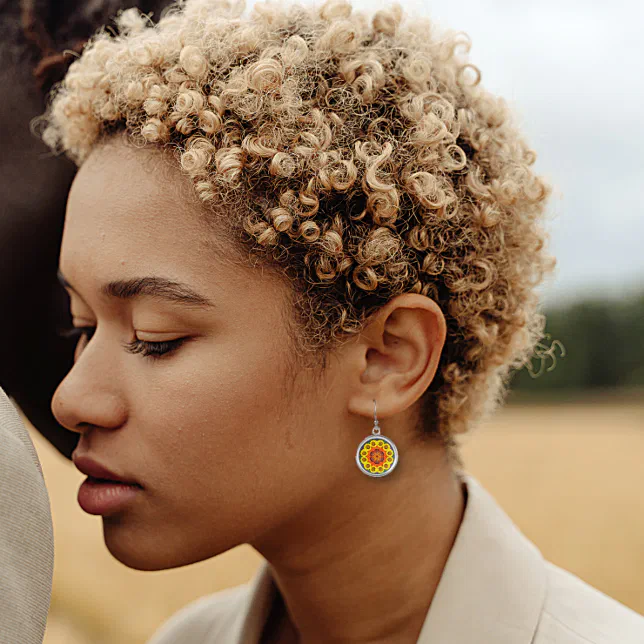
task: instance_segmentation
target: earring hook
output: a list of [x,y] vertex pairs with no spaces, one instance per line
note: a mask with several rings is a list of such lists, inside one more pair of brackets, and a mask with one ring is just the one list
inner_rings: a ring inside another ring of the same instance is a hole
[[377,400],[373,399],[374,403],[374,427],[378,428],[379,427],[379,423],[377,418],[376,409],[377,409],[376,405],[376,401]]

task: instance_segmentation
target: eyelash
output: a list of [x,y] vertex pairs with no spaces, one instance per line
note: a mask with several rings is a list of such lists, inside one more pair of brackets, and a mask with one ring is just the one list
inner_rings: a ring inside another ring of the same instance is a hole
[[[157,359],[171,352],[180,346],[187,338],[179,338],[174,340],[161,342],[149,342],[140,340],[136,340],[123,344],[128,352],[135,354],[141,353],[145,357],[149,357],[153,359]],[[87,343],[92,339],[89,333],[95,331],[96,327],[87,326],[77,327],[65,328],[58,331],[58,335],[65,337],[79,338],[82,336],[87,336]]]

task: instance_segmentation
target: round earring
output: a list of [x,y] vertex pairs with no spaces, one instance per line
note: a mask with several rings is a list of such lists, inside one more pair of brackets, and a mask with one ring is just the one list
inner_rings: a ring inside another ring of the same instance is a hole
[[356,461],[359,468],[364,474],[374,477],[381,477],[390,474],[395,468],[398,462],[398,451],[393,441],[385,436],[381,435],[376,413],[376,402],[374,398],[374,426],[372,430],[372,434],[363,439],[358,447],[356,454]]

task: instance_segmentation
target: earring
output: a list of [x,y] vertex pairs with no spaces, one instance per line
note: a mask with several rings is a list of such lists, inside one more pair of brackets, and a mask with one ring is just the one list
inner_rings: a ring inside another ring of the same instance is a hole
[[374,477],[381,477],[390,474],[395,468],[398,462],[398,451],[393,441],[386,437],[381,435],[376,413],[376,402],[374,398],[374,426],[371,434],[361,441],[356,453],[356,461],[359,468],[364,474]]

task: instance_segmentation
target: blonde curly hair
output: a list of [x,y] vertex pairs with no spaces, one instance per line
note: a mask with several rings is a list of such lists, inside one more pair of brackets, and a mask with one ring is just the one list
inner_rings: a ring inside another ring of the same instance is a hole
[[466,33],[439,29],[430,19],[406,18],[396,3],[368,18],[345,0],[331,0],[318,7],[261,2],[245,18],[243,1],[186,0],[167,8],[156,25],[134,8],[120,13],[115,20],[118,30],[96,32],[61,83],[52,89],[41,138],[54,150],[81,165],[95,145],[118,131],[136,146],[154,146],[172,153],[214,221],[225,225],[232,239],[291,280],[302,345],[318,358],[363,328],[370,314],[399,293],[419,293],[434,299],[447,317],[447,336],[438,371],[419,406],[419,436],[442,438],[453,447],[453,437],[487,417],[504,399],[511,369],[527,365],[546,324],[534,289],[557,261],[545,253],[546,234],[541,222],[551,186],[531,169],[536,157],[512,122],[507,103],[480,88],[480,70],[466,59],[471,44]]

